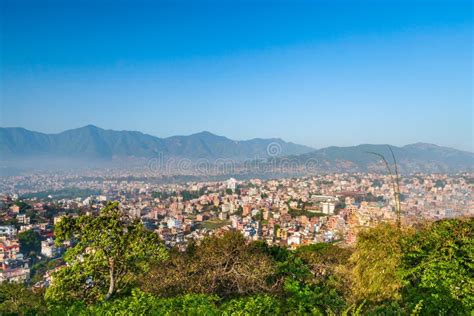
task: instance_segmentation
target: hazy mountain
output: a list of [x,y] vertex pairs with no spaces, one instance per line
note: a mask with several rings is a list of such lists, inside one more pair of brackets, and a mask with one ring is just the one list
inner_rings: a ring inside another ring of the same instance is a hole
[[[153,157],[176,158],[186,158],[191,160],[208,159],[213,162],[220,158],[237,161],[266,159],[271,158],[280,163],[296,162],[298,166],[310,166],[311,172],[348,172],[385,171],[384,166],[379,157],[369,153],[374,152],[384,155],[392,163],[391,153],[386,145],[373,145],[367,144],[349,147],[328,147],[317,150],[278,139],[255,139],[243,141],[235,141],[222,136],[217,136],[207,131],[187,136],[176,136],[165,138],[160,138],[138,132],[106,130],[90,125],[81,128],[69,130],[56,134],[47,134],[30,131],[22,128],[0,128],[0,161],[8,161],[8,166],[19,166],[21,161],[27,161],[30,167],[41,164],[52,167],[73,165],[78,166],[85,163],[89,166],[98,162],[103,166],[107,165],[107,161],[119,161],[130,158],[149,158]],[[401,147],[391,146],[402,172],[453,172],[474,170],[474,153],[423,143],[418,143]],[[304,167],[297,172],[305,172]],[[130,166],[128,161],[123,166]]]
[[125,157],[155,157],[161,154],[166,157],[175,157],[188,158],[193,160],[202,159],[230,158],[238,160],[243,160],[259,158],[266,158],[270,156],[301,154],[315,150],[309,147],[295,144],[278,139],[255,139],[243,141],[235,141],[222,136],[218,136],[208,132],[203,132],[187,136],[175,136],[167,138],[160,138],[138,132],[106,130],[89,125],[81,128],[69,130],[56,134],[47,134],[31,131],[21,128],[0,128],[0,160],[10,160],[20,158],[50,157],[59,158],[82,158],[107,159]]
[[[364,144],[362,145],[347,147],[329,147],[317,150],[297,156],[278,158],[279,162],[283,159],[288,159],[296,161],[301,165],[305,164],[316,170],[327,172],[333,171],[342,172],[340,171],[352,172],[381,171],[385,172],[386,169],[381,158],[371,153],[377,153],[383,155],[390,164],[394,162],[390,151],[387,145],[378,145]],[[402,172],[447,172],[470,171],[474,170],[474,153],[454,149],[425,143],[417,143],[401,147],[391,146],[399,167]]]

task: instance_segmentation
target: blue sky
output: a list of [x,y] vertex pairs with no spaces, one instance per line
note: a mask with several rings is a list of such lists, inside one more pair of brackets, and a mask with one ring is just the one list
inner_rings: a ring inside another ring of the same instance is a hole
[[117,130],[137,130],[157,136],[184,135],[206,130],[235,139],[262,137],[277,137],[318,148],[331,145],[353,145],[363,143],[386,143],[401,145],[422,141],[473,151],[473,67],[473,10],[471,1],[195,1],[73,1],[19,1],[1,0],[0,126],[19,126],[43,132],[56,132],[89,124]]

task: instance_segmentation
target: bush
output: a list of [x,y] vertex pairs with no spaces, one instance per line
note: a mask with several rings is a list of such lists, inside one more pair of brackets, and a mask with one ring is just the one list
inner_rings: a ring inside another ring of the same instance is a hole
[[474,219],[451,219],[433,223],[402,239],[402,248],[403,252],[402,263],[402,269],[405,285],[403,292],[403,299],[413,309],[422,299],[423,305],[421,314],[428,315],[434,314],[447,315],[468,315],[474,308],[474,295],[472,291],[474,287]]

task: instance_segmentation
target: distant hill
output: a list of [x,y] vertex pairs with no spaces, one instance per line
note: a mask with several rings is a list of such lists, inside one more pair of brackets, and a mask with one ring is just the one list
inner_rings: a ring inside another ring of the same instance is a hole
[[[232,159],[237,162],[263,159],[271,162],[287,163],[288,159],[300,166],[310,166],[312,172],[358,172],[377,171],[386,172],[380,158],[369,152],[383,154],[390,163],[392,159],[387,146],[366,144],[348,147],[329,147],[316,150],[309,147],[284,141],[278,138],[235,141],[206,131],[188,136],[176,136],[165,138],[160,138],[134,131],[123,131],[105,130],[91,125],[80,128],[69,130],[56,134],[47,134],[31,131],[21,128],[0,128],[0,161],[6,162],[7,168],[20,167],[21,162],[27,161],[30,167],[48,164],[51,167],[78,166],[82,163],[101,162],[101,166],[107,166],[109,161],[126,161],[122,166],[129,166],[130,158],[149,158],[162,156],[164,158],[185,158],[194,161],[207,158],[211,163],[219,159]],[[474,170],[474,153],[423,143],[417,143],[401,147],[391,146],[394,152],[402,172],[453,172]],[[306,172],[304,168],[296,173]]]
[[155,157],[161,154],[166,157],[174,157],[187,158],[192,160],[205,159],[231,158],[238,160],[259,159],[283,155],[295,155],[310,152],[312,148],[277,139],[255,139],[243,141],[235,141],[222,136],[218,136],[208,132],[203,132],[187,136],[176,136],[165,138],[160,138],[134,131],[123,131],[105,130],[91,125],[80,128],[69,130],[56,134],[47,134],[31,131],[21,128],[0,128],[0,160],[8,160],[22,158],[26,159],[40,157],[69,158],[80,159],[84,158],[95,159],[108,159],[124,157]]
[[[391,165],[393,161],[388,145],[380,145],[362,144],[362,145],[347,147],[329,147],[317,150],[297,156],[278,158],[278,160],[287,159],[292,159],[298,161],[300,165],[306,164],[315,170],[319,170],[325,172],[356,172],[379,171],[385,172],[385,167],[381,158],[370,153],[382,154]],[[474,153],[454,149],[425,143],[417,143],[401,147],[391,146],[398,163],[399,167],[402,172],[445,172],[474,171]]]

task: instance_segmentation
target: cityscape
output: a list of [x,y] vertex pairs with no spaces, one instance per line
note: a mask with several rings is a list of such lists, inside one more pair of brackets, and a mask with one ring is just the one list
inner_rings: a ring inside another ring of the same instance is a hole
[[474,316],[474,263],[473,2],[468,0],[361,0],[341,1],[319,0],[154,0],[0,0],[0,315],[107,316],[114,315],[293,316]]
[[[242,233],[247,239],[295,249],[299,246],[327,242],[337,242],[349,246],[355,244],[358,230],[385,222],[394,223],[397,219],[392,181],[389,175],[356,173],[358,174],[332,174],[301,178],[285,178],[268,180],[254,179],[241,181],[231,178],[224,181],[158,184],[145,180],[127,180],[123,178],[71,175],[40,175],[9,177],[1,179],[2,191],[11,193],[2,195],[1,208],[1,223],[12,223],[0,227],[2,238],[2,269],[0,277],[2,281],[28,281],[31,273],[27,258],[23,257],[19,244],[18,233],[36,231],[41,237],[41,251],[38,258],[58,258],[65,249],[53,243],[53,227],[65,216],[78,216],[89,213],[97,213],[109,201],[118,201],[126,214],[141,221],[146,227],[157,234],[168,247],[185,248],[188,242],[232,230]],[[401,206],[401,221],[404,226],[412,226],[425,221],[474,216],[474,173],[452,174],[416,174],[404,176],[400,182]],[[45,274],[45,278],[38,281],[36,286],[45,286],[49,281],[50,274]],[[21,183],[28,183],[31,187],[23,189]]]

